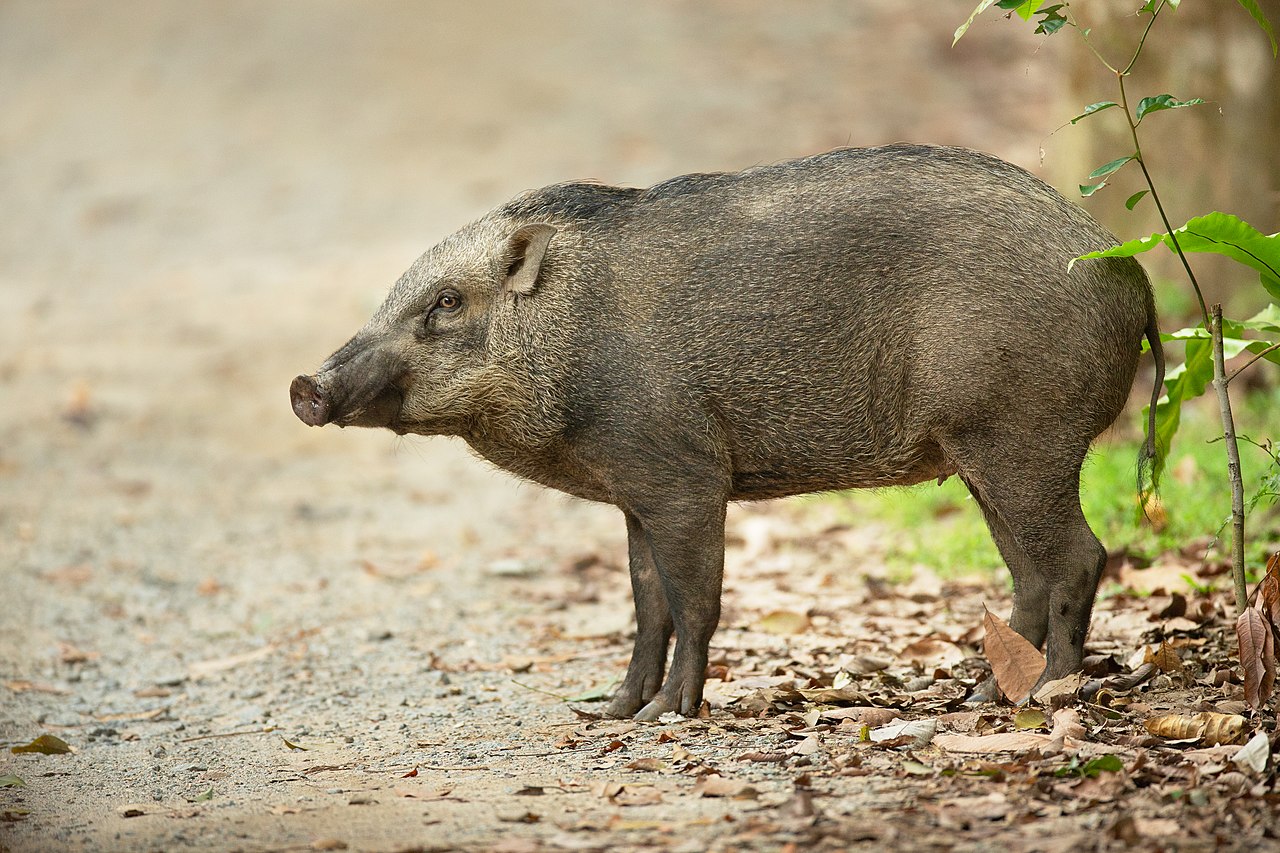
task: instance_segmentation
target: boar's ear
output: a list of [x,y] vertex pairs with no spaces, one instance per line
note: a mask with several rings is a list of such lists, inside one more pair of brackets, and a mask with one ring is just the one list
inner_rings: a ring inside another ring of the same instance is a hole
[[547,224],[531,224],[520,228],[512,234],[508,241],[505,257],[506,267],[503,283],[504,292],[527,296],[534,290],[543,262],[548,245],[557,229]]

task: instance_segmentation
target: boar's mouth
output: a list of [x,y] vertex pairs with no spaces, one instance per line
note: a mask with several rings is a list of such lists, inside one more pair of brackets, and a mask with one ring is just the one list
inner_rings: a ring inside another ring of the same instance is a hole
[[342,396],[316,376],[302,376],[295,377],[290,388],[291,403],[295,415],[306,424],[313,426],[332,424],[339,426],[389,427],[394,429],[403,403],[403,393],[395,383],[365,387],[354,395]]

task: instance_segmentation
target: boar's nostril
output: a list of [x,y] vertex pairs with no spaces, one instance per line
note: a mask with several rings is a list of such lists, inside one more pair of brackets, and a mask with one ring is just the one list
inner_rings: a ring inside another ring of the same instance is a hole
[[293,380],[290,387],[290,395],[293,411],[300,420],[311,426],[322,426],[329,422],[330,406],[314,377],[300,375]]

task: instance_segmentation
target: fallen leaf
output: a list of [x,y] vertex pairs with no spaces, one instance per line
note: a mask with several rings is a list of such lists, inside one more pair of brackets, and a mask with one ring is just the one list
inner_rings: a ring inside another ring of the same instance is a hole
[[798,755],[812,755],[818,753],[821,749],[821,744],[815,735],[809,735],[793,747],[792,752]]
[[321,838],[315,840],[309,845],[311,850],[324,851],[331,851],[348,849],[348,845],[345,841],[335,838]]
[[932,743],[945,751],[986,754],[1002,752],[1024,752],[1048,747],[1052,741],[1051,735],[1026,732],[1007,732],[981,736],[951,734],[939,734],[933,738]]
[[71,643],[63,641],[59,643],[59,659],[62,663],[69,664],[73,664],[84,663],[96,659],[100,656],[98,652],[85,651]]
[[308,747],[301,746],[290,741],[282,736],[281,740],[284,746],[291,750],[308,751]]
[[71,692],[63,688],[47,684],[33,682],[22,679],[5,681],[4,683],[6,688],[16,693],[31,692],[45,693],[56,695],[65,695]]
[[1245,699],[1251,708],[1258,709],[1270,696],[1273,691],[1276,673],[1276,665],[1272,627],[1269,620],[1253,605],[1244,609],[1237,619],[1236,630],[1240,662],[1243,670]]
[[662,792],[654,786],[642,785],[636,786],[628,785],[614,798],[614,802],[623,806],[641,806],[658,804],[663,801]]
[[1042,710],[1031,708],[1024,708],[1014,715],[1013,722],[1016,729],[1021,730],[1033,730],[1043,728],[1047,726],[1047,718]]
[[601,780],[592,784],[591,789],[592,794],[597,797],[607,799],[612,799],[618,795],[624,788],[623,784],[618,782],[606,780]]
[[1250,769],[1256,774],[1261,774],[1265,771],[1268,759],[1271,753],[1270,740],[1266,733],[1259,730],[1231,759],[1241,770]]
[[916,747],[927,745],[932,741],[937,731],[937,719],[924,719],[920,720],[896,722],[875,728],[868,732],[868,737],[872,742],[879,743],[894,740],[898,738],[912,738]]
[[1030,642],[1013,630],[1001,619],[984,607],[984,650],[1000,690],[1010,701],[1016,704],[1025,700],[1045,669],[1045,657]]
[[873,727],[885,725],[899,718],[901,714],[897,710],[871,706],[853,706],[855,707],[834,708],[821,711],[819,717],[823,720],[847,721]]
[[1144,656],[1144,662],[1152,663],[1162,672],[1173,674],[1181,674],[1186,671],[1180,656],[1175,648],[1169,645],[1167,641],[1161,643],[1157,650],[1151,651],[1149,646]]
[[963,661],[968,655],[955,643],[936,637],[926,637],[910,644],[898,654],[899,661],[918,664],[925,667],[951,667]]
[[15,774],[5,774],[0,776],[0,787],[25,787],[26,785],[25,781]]
[[73,749],[63,740],[53,735],[45,734],[36,738],[29,744],[11,747],[10,751],[15,754],[26,753],[38,753],[48,755],[72,753]]
[[1062,678],[1047,682],[1038,689],[1033,698],[1038,702],[1052,705],[1055,700],[1065,697],[1073,697],[1078,694],[1085,681],[1084,673],[1072,673]]
[[735,799],[755,799],[758,795],[757,790],[744,780],[729,779],[716,775],[707,775],[699,778],[695,784],[694,791],[703,797],[719,797]]
[[651,757],[649,758],[639,758],[628,763],[625,767],[632,770],[650,772],[656,772],[664,770],[668,767],[668,763],[661,759]]
[[810,619],[806,614],[785,610],[774,610],[761,618],[756,627],[763,632],[782,635],[792,635],[802,633],[810,627]]
[[1231,744],[1242,743],[1246,721],[1242,716],[1233,714],[1228,715],[1214,712],[1204,712],[1196,715],[1174,714],[1156,716],[1145,721],[1144,726],[1151,734],[1171,740],[1201,740],[1208,745]]

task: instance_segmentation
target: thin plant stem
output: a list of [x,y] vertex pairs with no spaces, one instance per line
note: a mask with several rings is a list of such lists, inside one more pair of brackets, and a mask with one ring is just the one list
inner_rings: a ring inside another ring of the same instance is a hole
[[1280,343],[1276,343],[1271,345],[1255,354],[1255,356],[1242,366],[1231,373],[1225,380],[1228,384],[1232,381],[1241,373],[1256,362],[1265,357],[1269,354],[1280,349]]
[[1186,256],[1178,242],[1176,235],[1162,203],[1153,180],[1148,170],[1138,137],[1136,124],[1130,112],[1125,85],[1125,75],[1119,73],[1117,77],[1121,94],[1122,106],[1135,148],[1135,159],[1141,169],[1155,205],[1172,243],[1175,253],[1180,260],[1196,295],[1202,314],[1203,320],[1207,330],[1210,324],[1209,312],[1202,291]]
[[1244,500],[1239,449],[1229,397],[1225,366],[1222,330],[1222,309],[1220,304],[1214,304],[1212,311],[1210,330],[1212,339],[1214,374],[1213,385],[1218,399],[1228,460],[1228,469],[1232,492],[1232,569],[1238,612],[1243,612],[1247,605],[1244,553],[1245,531]]
[[1138,44],[1132,57],[1129,62],[1122,71],[1116,72],[1121,76],[1128,76],[1142,51],[1146,39],[1156,19],[1166,4],[1163,0],[1159,4],[1154,10],[1141,36]]

